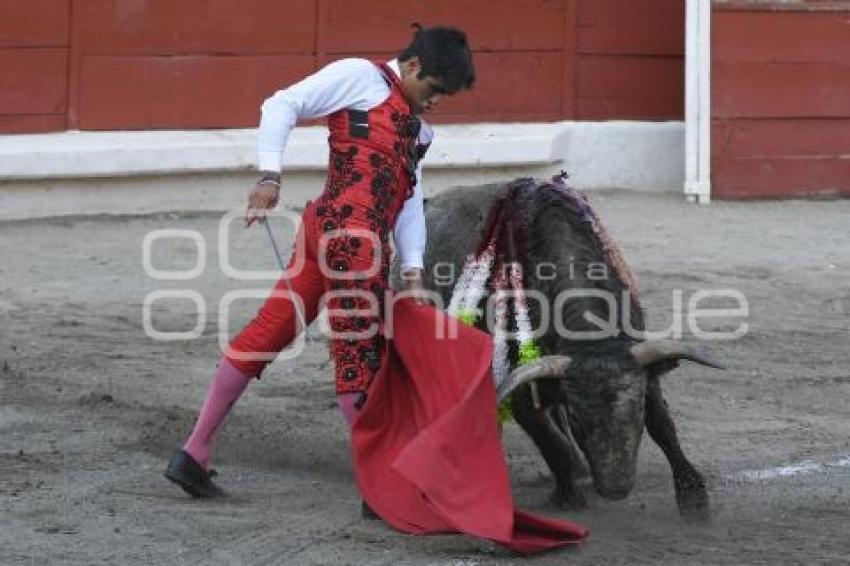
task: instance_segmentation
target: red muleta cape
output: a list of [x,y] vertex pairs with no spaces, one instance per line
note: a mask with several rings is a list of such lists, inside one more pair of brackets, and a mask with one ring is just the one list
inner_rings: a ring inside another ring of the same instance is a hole
[[[383,365],[370,387],[368,399],[352,429],[352,450],[358,484],[364,499],[382,519],[397,530],[413,534],[463,533],[487,539],[520,553],[536,553],[584,541],[589,530],[575,523],[537,516],[514,507],[497,421],[497,399],[491,370],[492,337],[431,307],[417,305],[410,299],[395,300],[390,321],[392,331]],[[450,326],[458,325],[454,337],[450,337]]]

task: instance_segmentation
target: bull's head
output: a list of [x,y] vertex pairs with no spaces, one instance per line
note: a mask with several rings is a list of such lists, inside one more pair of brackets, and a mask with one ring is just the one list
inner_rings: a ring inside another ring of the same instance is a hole
[[[711,367],[722,368],[720,364],[695,349],[673,341],[653,341],[632,344],[629,348],[590,359],[576,360],[566,356],[546,356],[529,365],[519,367],[507,377],[499,387],[498,394],[501,401],[522,385],[540,380],[558,380],[554,395],[546,394],[541,411],[562,411],[563,420],[585,456],[590,468],[595,488],[602,496],[614,499],[626,497],[634,485],[638,450],[644,427],[644,412],[647,381],[651,374],[660,375],[676,367],[680,360],[688,360]],[[555,434],[568,434],[554,426],[558,419],[551,419]]]

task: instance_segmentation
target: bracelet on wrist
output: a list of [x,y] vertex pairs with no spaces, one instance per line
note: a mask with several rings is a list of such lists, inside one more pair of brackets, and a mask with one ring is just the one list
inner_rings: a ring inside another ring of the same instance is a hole
[[281,173],[276,171],[268,170],[261,170],[261,179],[266,180],[264,179],[269,179],[280,182],[281,177]]
[[281,189],[280,188],[281,185],[279,181],[270,178],[266,179],[262,179],[256,183],[258,184],[256,185],[269,185],[273,186],[277,189]]

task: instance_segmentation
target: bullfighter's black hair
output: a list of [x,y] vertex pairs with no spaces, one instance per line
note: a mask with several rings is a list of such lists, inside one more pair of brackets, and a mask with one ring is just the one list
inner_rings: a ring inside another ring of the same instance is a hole
[[417,78],[422,79],[428,76],[434,77],[440,81],[440,90],[446,94],[454,94],[463,89],[470,89],[475,81],[475,72],[472,55],[465,33],[453,27],[439,26],[425,28],[419,24],[413,24],[414,36],[411,42],[398,56],[399,61],[405,62],[413,57],[418,57],[422,69]]

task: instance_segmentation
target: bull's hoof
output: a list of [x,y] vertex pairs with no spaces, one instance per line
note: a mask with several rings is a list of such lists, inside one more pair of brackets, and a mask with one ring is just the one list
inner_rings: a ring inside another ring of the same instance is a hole
[[550,497],[550,502],[554,505],[562,509],[575,511],[579,510],[588,509],[587,499],[584,493],[578,488],[569,489],[562,486],[556,486]]
[[694,474],[688,474],[685,478],[677,479],[675,483],[676,501],[681,515],[686,518],[698,520],[705,520],[709,519],[709,503],[705,480],[702,476],[695,472]]
[[366,520],[370,520],[375,521],[380,520],[380,516],[367,504],[365,500],[362,500],[361,505],[361,517]]

